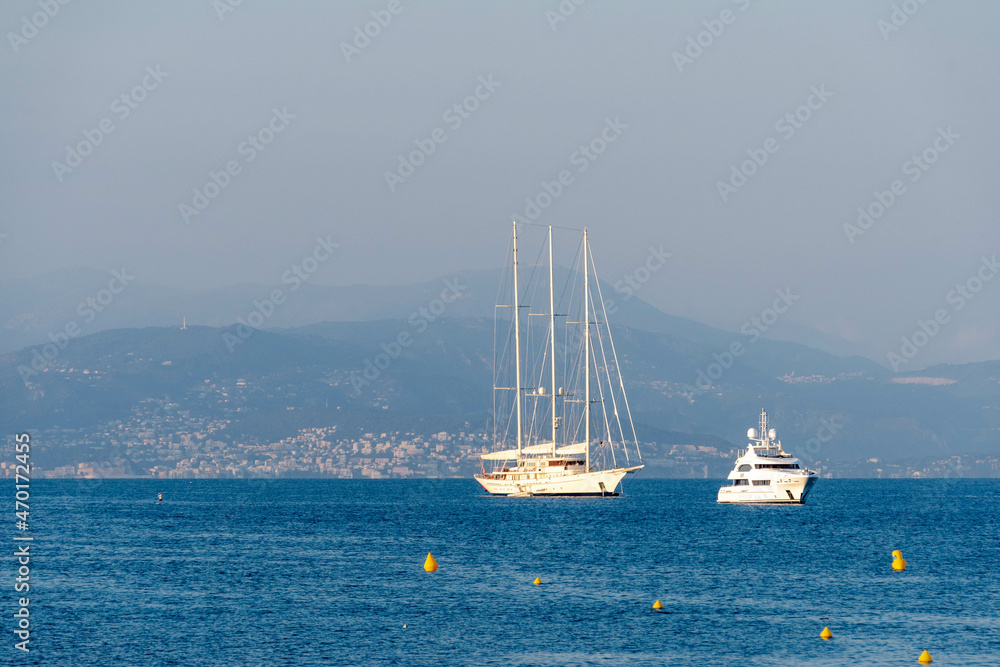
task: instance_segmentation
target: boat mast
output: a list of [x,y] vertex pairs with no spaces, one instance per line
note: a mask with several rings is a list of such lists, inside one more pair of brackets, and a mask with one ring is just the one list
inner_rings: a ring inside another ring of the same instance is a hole
[[589,289],[589,248],[587,227],[583,230],[584,274],[584,342],[585,364],[585,432],[586,456],[586,471],[590,471],[590,363],[590,356],[589,303],[590,298]]
[[517,454],[520,459],[522,448],[522,435],[521,366],[520,346],[519,305],[518,270],[516,220],[513,220],[513,277],[514,301],[515,345],[516,367],[516,384],[515,389],[516,393],[517,429]]
[[552,410],[552,454],[555,455],[556,445],[556,419],[556,365],[555,356],[556,352],[555,341],[555,320],[553,262],[552,226],[548,226],[548,233],[549,256],[550,308],[550,336],[551,358],[551,382]]

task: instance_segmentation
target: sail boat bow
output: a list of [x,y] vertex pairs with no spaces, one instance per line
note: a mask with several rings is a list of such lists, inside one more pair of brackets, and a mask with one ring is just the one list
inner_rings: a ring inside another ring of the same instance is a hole
[[[549,225],[545,244],[548,250],[548,297],[544,312],[532,312],[531,296],[537,295],[540,263],[535,265],[525,291],[519,286],[518,223],[514,220],[511,247],[511,280],[502,280],[496,308],[492,423],[495,451],[482,454],[483,472],[474,477],[489,494],[517,496],[552,495],[580,495],[615,496],[623,479],[643,467],[625,390],[590,248],[587,230],[582,230],[582,242],[561,299],[555,299],[553,228]],[[536,318],[536,323],[522,324],[522,311]],[[625,415],[633,446],[629,446],[621,415]],[[557,318],[562,321],[563,342],[557,341]],[[574,299],[579,282],[583,282],[580,298]],[[557,388],[560,367],[563,381]],[[502,294],[509,287],[507,299]]]

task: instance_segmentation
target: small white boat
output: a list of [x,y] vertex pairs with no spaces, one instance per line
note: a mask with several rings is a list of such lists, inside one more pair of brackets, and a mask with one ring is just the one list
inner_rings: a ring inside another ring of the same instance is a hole
[[802,504],[818,476],[816,472],[800,466],[799,460],[784,451],[774,428],[768,429],[766,411],[761,411],[759,430],[752,428],[748,430],[749,447],[745,450],[740,451],[734,468],[728,475],[729,484],[720,488],[717,499],[718,503],[765,503]]

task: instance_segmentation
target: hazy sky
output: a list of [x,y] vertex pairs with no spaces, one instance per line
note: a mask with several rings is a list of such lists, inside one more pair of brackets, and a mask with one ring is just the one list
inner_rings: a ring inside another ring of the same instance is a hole
[[[653,247],[673,254],[664,267],[650,274],[638,296],[671,313],[734,330],[772,304],[775,290],[789,288],[799,297],[781,322],[843,338],[881,361],[943,310],[936,333],[907,369],[932,363],[1000,358],[1000,277],[981,259],[997,253],[1000,4],[993,2],[729,2],[447,2],[209,2],[50,2],[11,0],[0,6],[1,52],[0,281],[81,266],[107,271],[125,266],[143,281],[193,288],[248,282],[274,283],[328,234],[342,251],[316,273],[315,282],[394,284],[433,280],[462,269],[495,267],[502,263],[512,214],[530,219],[525,198],[542,199],[537,222],[590,228],[598,269],[612,284],[644,264]],[[854,230],[860,206],[882,215]],[[415,168],[399,162],[420,147]]]

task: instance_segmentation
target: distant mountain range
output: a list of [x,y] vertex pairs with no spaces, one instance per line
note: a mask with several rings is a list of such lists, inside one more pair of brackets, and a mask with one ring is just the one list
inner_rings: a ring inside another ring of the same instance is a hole
[[[395,304],[404,316],[369,321],[325,323],[271,330],[207,326],[125,328],[76,337],[47,346],[36,345],[0,355],[0,433],[9,434],[23,429],[82,428],[127,417],[142,400],[165,399],[198,414],[227,416],[230,436],[280,439],[294,435],[297,429],[334,423],[346,431],[482,429],[490,402],[493,318],[461,315],[475,306],[460,298],[432,320],[413,307],[413,294]],[[863,357],[842,358],[792,343],[749,339],[662,314],[634,299],[621,307],[619,320],[644,321],[646,330],[631,324],[613,328],[640,440],[663,443],[681,433],[719,443],[740,443],[763,407],[788,448],[808,459],[829,458],[842,460],[938,456],[969,452],[1000,453],[1000,362],[932,367],[918,373],[894,374]],[[745,353],[730,360],[726,353],[734,339],[745,343]],[[424,286],[424,304],[432,304],[443,285]],[[409,345],[393,347],[403,331],[411,336]],[[479,289],[469,279],[468,294]]]

